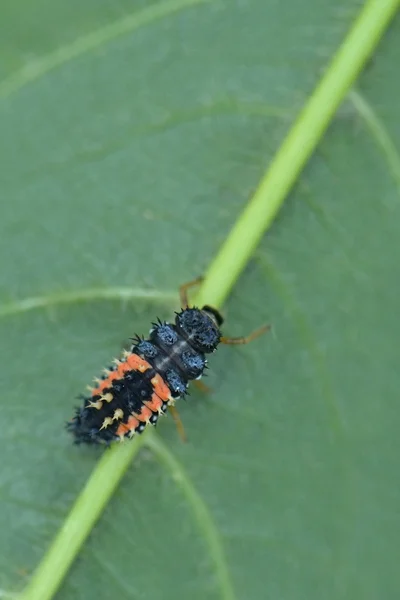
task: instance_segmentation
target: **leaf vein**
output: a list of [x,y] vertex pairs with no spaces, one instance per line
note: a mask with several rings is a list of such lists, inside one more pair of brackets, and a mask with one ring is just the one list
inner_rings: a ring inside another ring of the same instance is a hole
[[351,90],[348,96],[351,102],[359,115],[364,121],[370,133],[384,157],[388,168],[395,181],[400,196],[400,154],[390,136],[386,128],[369,102],[356,90]]
[[37,309],[44,308],[42,309],[51,308],[58,305],[65,305],[84,302],[107,300],[127,301],[140,300],[146,300],[168,304],[173,304],[177,302],[177,293],[159,291],[141,288],[135,288],[120,286],[115,287],[95,288],[86,288],[58,293],[51,293],[46,295],[29,297],[16,301],[0,305],[0,318],[11,316]]
[[71,43],[60,47],[56,50],[28,64],[23,68],[7,78],[0,83],[0,98],[7,98],[29,84],[45,75],[49,72],[116,39],[175,13],[195,5],[207,3],[214,0],[167,0],[159,4],[136,11],[110,24],[76,39]]
[[344,435],[345,425],[339,408],[339,404],[331,385],[327,371],[324,358],[307,320],[300,307],[274,267],[267,258],[264,253],[258,252],[255,257],[264,270],[275,289],[286,304],[290,311],[294,323],[314,363],[315,368],[314,372],[323,397],[332,415],[332,427],[336,434]]
[[204,535],[209,547],[210,554],[213,560],[220,585],[221,597],[225,600],[235,600],[235,595],[222,544],[215,525],[210,514],[209,510],[176,457],[170,451],[160,438],[152,432],[148,432],[151,434],[146,436],[145,445],[152,450],[161,463],[170,473],[174,481],[181,489],[185,495],[195,515]]
[[[97,561],[102,569],[107,575],[112,582],[114,587],[118,586],[124,593],[126,593],[128,598],[133,598],[139,596],[138,590],[133,590],[130,585],[126,584],[123,577],[118,575],[113,567],[112,561],[106,560],[92,547],[91,552],[92,557]],[[120,595],[117,596],[120,598]]]

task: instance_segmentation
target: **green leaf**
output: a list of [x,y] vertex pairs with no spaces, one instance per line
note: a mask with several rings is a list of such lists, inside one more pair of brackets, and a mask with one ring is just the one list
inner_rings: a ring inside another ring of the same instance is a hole
[[[205,270],[259,181],[287,130],[360,10],[360,2],[309,1],[289,7],[260,1],[167,1],[72,4],[38,1],[4,4],[1,22],[0,145],[4,199],[0,253],[3,258],[0,316],[3,373],[0,596],[21,590],[42,557],[99,458],[99,451],[73,447],[62,425],[73,411],[74,399],[135,331],[143,333],[155,315],[168,316],[174,308],[174,290]],[[397,20],[336,119],[269,235],[264,240],[226,305],[226,331],[239,336],[269,319],[274,333],[244,348],[223,348],[212,358],[211,397],[193,394],[180,410],[190,442],[182,445],[168,418],[128,472],[59,593],[59,598],[220,598],[284,598],[395,598],[398,585],[397,384],[396,256],[399,216],[400,175],[397,66],[399,24]]]

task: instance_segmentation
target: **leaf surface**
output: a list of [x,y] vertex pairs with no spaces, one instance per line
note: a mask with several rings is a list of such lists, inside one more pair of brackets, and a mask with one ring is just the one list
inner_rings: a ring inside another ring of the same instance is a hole
[[[145,333],[155,316],[168,317],[177,304],[173,297],[179,285],[203,272],[252,193],[281,140],[362,6],[359,1],[302,0],[289,6],[276,2],[250,1],[72,2],[4,2],[0,27],[0,113],[2,184],[0,315],[2,370],[2,467],[0,472],[1,590],[19,592],[53,538],[99,457],[95,450],[73,447],[63,425],[73,412],[74,399],[134,332]],[[300,179],[269,235],[265,238],[226,306],[226,333],[240,335],[269,320],[274,332],[247,347],[223,348],[212,358],[209,381],[214,393],[206,397],[194,392],[180,410],[190,442],[182,445],[169,418],[157,430],[174,462],[165,461],[144,449],[113,498],[58,595],[61,599],[90,598],[221,598],[221,584],[207,537],[208,517],[223,543],[229,577],[237,598],[395,598],[398,587],[398,338],[398,264],[400,149],[397,19]],[[195,490],[208,512],[196,520],[196,502],[181,490],[180,477]]]

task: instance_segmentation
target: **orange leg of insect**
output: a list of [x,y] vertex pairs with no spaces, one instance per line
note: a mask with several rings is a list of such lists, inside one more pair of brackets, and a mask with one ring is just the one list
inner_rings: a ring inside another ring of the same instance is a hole
[[192,383],[197,389],[203,393],[211,393],[212,391],[213,390],[202,381],[200,380],[194,380]]
[[194,280],[191,281],[180,286],[179,291],[180,297],[181,307],[184,308],[188,307],[188,298],[187,291],[191,288],[199,284],[203,279],[202,275]]
[[232,338],[226,337],[222,337],[220,341],[223,344],[231,345],[238,344],[246,344],[257,338],[266,332],[270,330],[271,326],[269,325],[265,325],[263,326],[244,337],[236,337]]
[[169,410],[174,420],[180,437],[183,442],[187,442],[187,438],[182,421],[181,420],[178,412],[175,406],[171,405],[170,404],[169,409]]

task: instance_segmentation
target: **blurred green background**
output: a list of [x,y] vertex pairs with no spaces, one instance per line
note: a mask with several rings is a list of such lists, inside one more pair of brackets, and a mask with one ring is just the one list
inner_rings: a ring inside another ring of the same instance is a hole
[[[3,0],[0,10],[0,96],[1,236],[0,343],[1,347],[0,598],[24,587],[99,458],[97,450],[74,447],[64,429],[77,396],[134,332],[145,333],[155,316],[168,317],[176,306],[172,300],[179,285],[204,271],[253,192],[274,153],[361,8],[361,0],[303,0],[284,3],[277,0],[209,0],[112,1]],[[245,348],[222,348],[211,360],[211,397],[194,392],[180,410],[190,441],[183,445],[169,417],[158,431],[205,501],[221,538],[237,599],[398,599],[399,527],[399,301],[400,167],[399,50],[400,22],[397,18],[328,132],[225,307],[226,333],[239,336],[268,320],[274,332]],[[58,594],[60,600],[126,598],[161,600],[220,598],[219,586],[202,530],[173,480],[148,451],[143,451],[117,491]],[[130,300],[118,300],[120,286],[129,287]],[[142,290],[154,290],[154,299],[143,299]],[[78,298],[96,288],[89,302]]]

